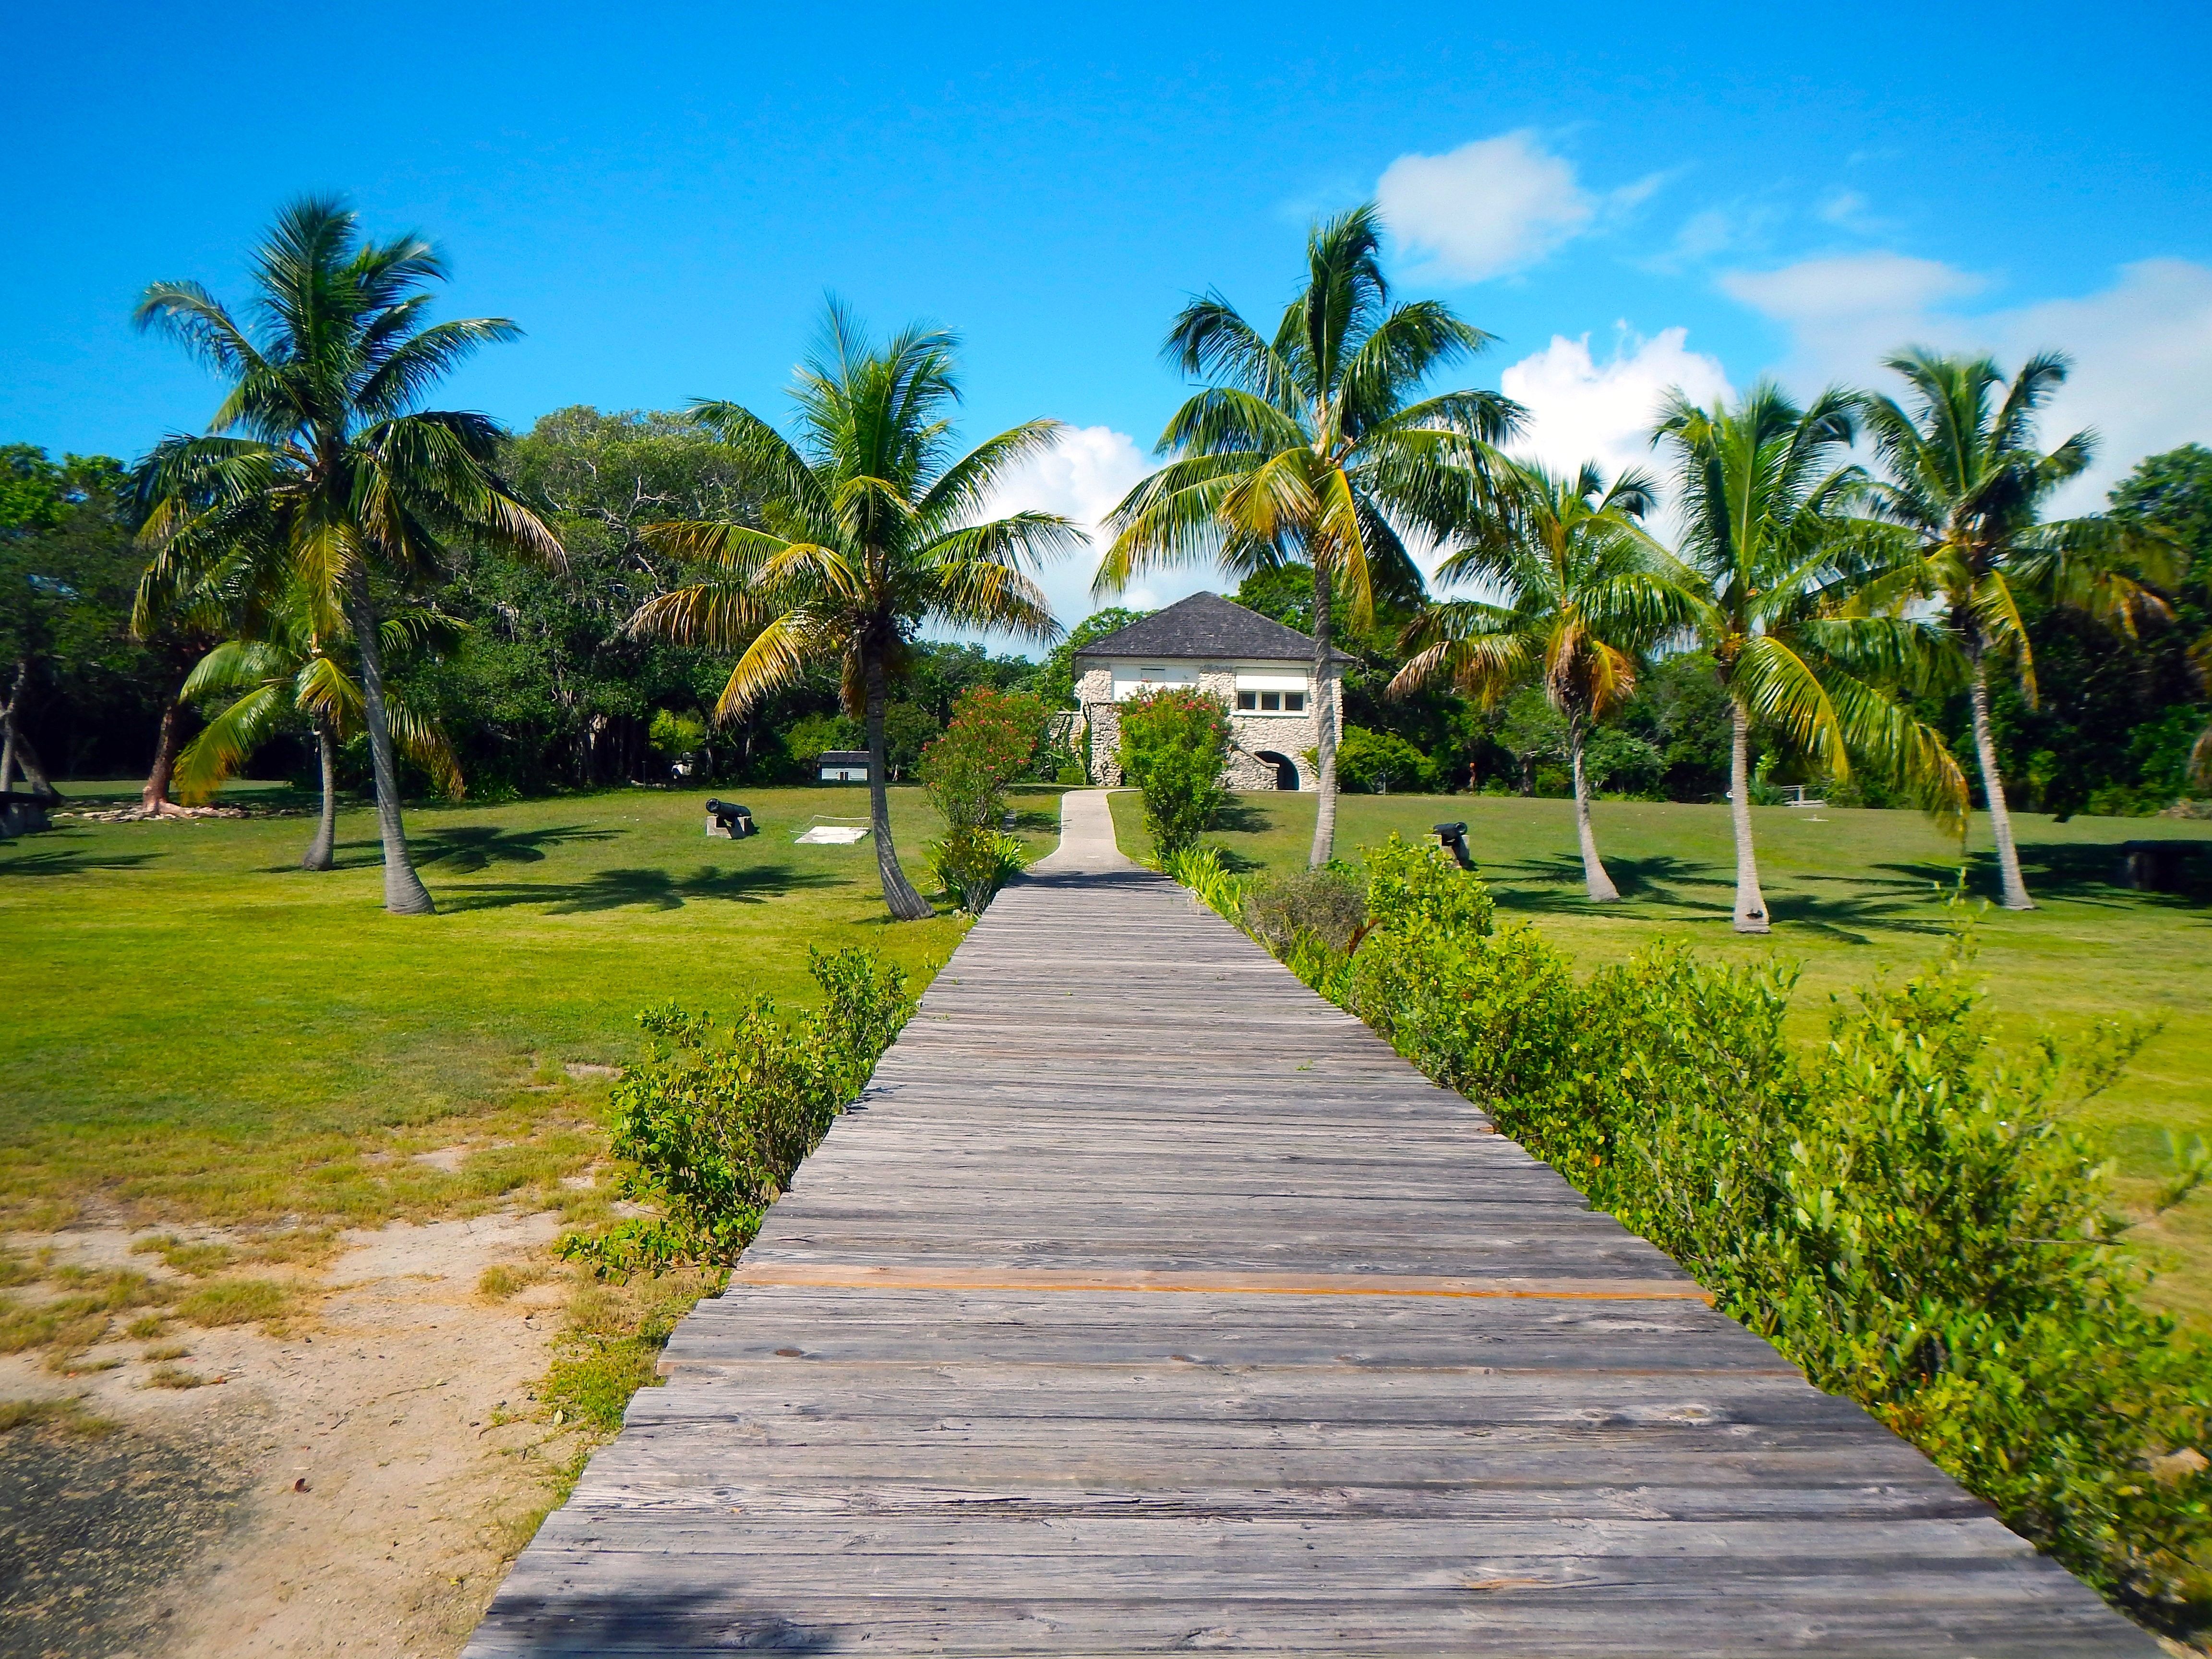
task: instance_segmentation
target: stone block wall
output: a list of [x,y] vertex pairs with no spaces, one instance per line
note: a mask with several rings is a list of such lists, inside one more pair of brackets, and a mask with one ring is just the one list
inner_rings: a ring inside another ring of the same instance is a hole
[[[1261,751],[1281,754],[1295,766],[1302,789],[1314,787],[1314,767],[1307,754],[1319,744],[1319,714],[1325,700],[1313,694],[1309,665],[1204,663],[1198,665],[1197,690],[1219,698],[1231,711],[1232,745],[1224,778],[1230,788],[1240,791],[1268,791],[1279,787],[1277,767],[1257,757]],[[1091,774],[1095,784],[1117,787],[1124,782],[1119,759],[1119,704],[1114,701],[1111,668],[1102,665],[1089,667],[1077,680],[1076,692],[1090,735]],[[1308,708],[1303,714],[1244,713],[1236,711],[1236,678],[1241,666],[1246,672],[1306,672],[1309,676]],[[1340,686],[1333,673],[1327,702],[1340,710]]]

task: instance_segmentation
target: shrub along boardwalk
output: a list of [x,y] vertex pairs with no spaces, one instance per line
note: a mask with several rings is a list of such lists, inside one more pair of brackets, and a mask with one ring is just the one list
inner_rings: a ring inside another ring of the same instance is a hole
[[666,1351],[667,1386],[638,1394],[623,1431],[520,1559],[467,1652],[471,1656],[721,1653],[734,1650],[1100,1655],[1198,1648],[1283,1652],[1570,1655],[2154,1655],[2158,1648],[1856,1407],[1815,1391],[1766,1344],[1709,1309],[1688,1279],[1219,920],[1115,854],[1100,795],[1071,794],[1063,851],[999,900],[934,982],[861,1102],[807,1164],[720,1300],[702,1304]]

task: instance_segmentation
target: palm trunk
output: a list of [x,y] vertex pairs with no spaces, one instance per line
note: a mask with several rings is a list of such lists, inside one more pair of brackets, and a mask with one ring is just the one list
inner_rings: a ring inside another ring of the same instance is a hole
[[1316,719],[1317,792],[1316,824],[1310,855],[1310,867],[1318,869],[1332,859],[1337,808],[1337,708],[1330,662],[1331,609],[1330,581],[1319,557],[1314,564],[1314,679]]
[[333,867],[335,830],[337,810],[335,795],[337,748],[334,734],[326,721],[315,720],[321,768],[321,806],[318,830],[301,860],[301,868],[311,871],[328,871]]
[[2002,904],[2009,910],[2034,909],[2021,874],[1990,724],[1985,659],[1978,650],[1973,654],[1971,701],[1978,763],[1991,823],[2002,884]]
[[1567,722],[1577,830],[1588,898],[1594,902],[1617,902],[1620,896],[1601,860],[1595,839],[1584,765],[1584,733],[1580,714],[1571,714]]
[[1771,929],[1758,875],[1749,800],[1748,715],[1741,705],[1732,701],[1731,805],[1736,855],[1736,884],[1734,920],[1735,930],[1741,934],[1766,934]]
[[156,751],[147,779],[142,789],[142,815],[149,817],[179,815],[174,804],[168,799],[178,750],[178,727],[182,714],[182,703],[173,699],[165,704],[159,724]]
[[402,816],[394,754],[386,714],[380,642],[365,574],[356,570],[347,586],[347,609],[361,659],[363,695],[384,864],[385,908],[395,915],[431,915],[436,908],[409,859]]
[[898,861],[890,823],[885,771],[886,759],[885,712],[887,701],[884,670],[879,656],[872,656],[865,665],[866,738],[868,746],[872,828],[884,902],[896,921],[922,921],[934,915],[933,907],[908,881]]
[[27,680],[28,659],[21,658],[16,665],[15,682],[7,703],[0,706],[0,794],[5,794],[10,788],[16,764],[17,735],[15,719]]

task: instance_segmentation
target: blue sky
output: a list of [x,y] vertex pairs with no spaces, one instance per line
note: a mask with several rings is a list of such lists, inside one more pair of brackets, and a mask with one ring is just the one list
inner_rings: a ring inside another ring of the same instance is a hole
[[[1030,501],[1092,519],[1136,474],[1180,387],[1156,357],[1164,326],[1187,293],[1214,286],[1256,315],[1285,299],[1308,219],[1380,193],[1398,234],[1393,266],[1405,293],[1441,295],[1501,342],[1466,378],[1514,391],[1536,414],[1528,447],[1549,459],[1632,463],[1656,391],[1677,381],[1704,395],[1773,371],[1796,384],[1877,379],[1876,355],[1905,341],[2074,352],[2079,371],[2053,421],[2106,434],[2106,482],[2145,451],[2212,434],[2212,230],[2203,159],[2212,151],[2212,10],[2202,6],[1557,7],[1510,21],[1482,7],[844,8],[564,7],[391,5],[360,10],[233,5],[186,24],[173,9],[93,5],[17,14],[0,81],[8,243],[0,256],[0,440],[135,456],[166,431],[203,423],[216,392],[173,348],[131,331],[130,305],[148,280],[190,275],[238,295],[243,253],[281,201],[309,189],[344,191],[377,231],[418,228],[441,242],[456,269],[443,313],[512,316],[527,337],[470,365],[441,399],[521,425],[561,404],[671,407],[705,394],[773,409],[832,289],[879,325],[925,315],[963,334],[973,435],[1043,413],[1083,429],[1021,487]],[[1071,621],[1085,584],[1072,569],[1052,585]]]

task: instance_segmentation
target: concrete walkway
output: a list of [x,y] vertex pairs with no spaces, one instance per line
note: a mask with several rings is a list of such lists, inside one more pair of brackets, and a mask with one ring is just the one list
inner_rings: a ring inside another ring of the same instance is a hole
[[666,1351],[667,1386],[639,1393],[623,1429],[520,1559],[468,1650],[469,1656],[700,1655],[757,1648],[810,1652],[1109,1655],[1209,1649],[1264,1653],[1571,1655],[2151,1656],[2158,1648],[1856,1407],[1816,1392],[1767,1345],[1714,1312],[1683,1274],[1216,917],[1116,852],[1102,793],[1066,795],[1063,848],[998,900],[943,970],[860,1103],[807,1164],[720,1299],[700,1305]]

